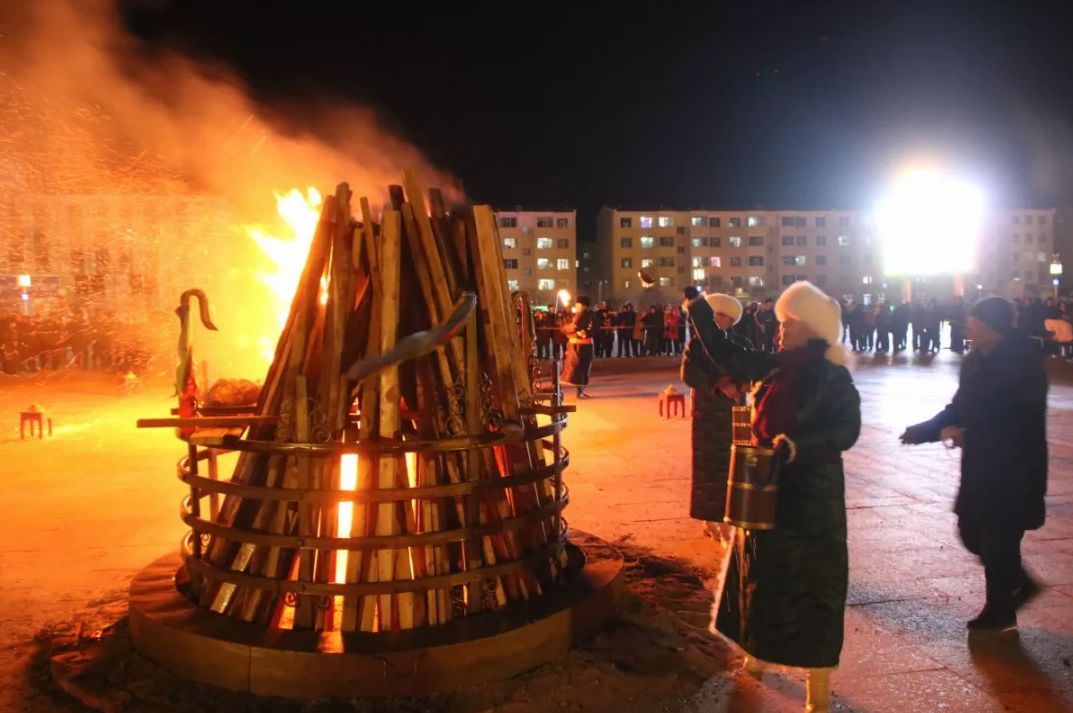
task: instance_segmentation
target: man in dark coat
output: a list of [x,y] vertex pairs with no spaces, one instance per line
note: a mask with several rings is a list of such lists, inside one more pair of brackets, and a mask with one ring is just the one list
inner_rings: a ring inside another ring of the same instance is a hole
[[600,358],[610,355],[604,353],[605,322],[607,313],[606,304],[601,301],[593,312],[592,328],[591,335],[594,347],[594,357]]
[[962,365],[958,390],[949,405],[932,419],[908,428],[901,438],[903,443],[914,444],[944,440],[962,448],[961,484],[955,505],[960,536],[967,549],[980,558],[985,568],[986,602],[981,614],[967,624],[971,631],[1001,631],[1017,628],[1016,611],[1040,591],[1040,587],[1022,570],[1020,544],[1025,531],[1042,527],[1045,517],[1044,497],[1047,485],[1047,447],[1045,427],[1047,381],[1039,348],[1021,332],[1014,330],[1015,312],[1012,303],[994,296],[978,303],[969,314],[965,334],[974,344]]
[[910,306],[906,301],[894,308],[892,318],[892,333],[894,345],[893,351],[896,352],[906,349],[907,345],[908,331],[910,316]]

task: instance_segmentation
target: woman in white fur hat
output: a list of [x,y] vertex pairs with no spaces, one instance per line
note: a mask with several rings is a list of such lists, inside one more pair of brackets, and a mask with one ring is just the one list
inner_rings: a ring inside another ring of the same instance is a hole
[[[732,409],[744,386],[730,378],[725,369],[717,363],[695,327],[692,336],[683,356],[680,378],[691,388],[692,418],[691,431],[692,469],[690,517],[703,521],[706,532],[727,544],[731,528],[724,523],[727,483],[732,435]],[[714,324],[740,347],[752,350],[753,346],[748,340],[735,334],[732,329],[743,317],[743,307],[737,299],[727,294],[713,294],[696,298],[706,300],[713,316]]]
[[[860,400],[849,372],[842,364],[840,304],[809,283],[800,281],[786,290],[776,304],[776,314],[781,323],[778,337],[780,352],[774,355],[747,351],[712,333],[713,356],[736,380],[761,382],[753,422],[755,443],[783,449],[788,458],[780,473],[775,529],[769,530],[738,530],[724,583],[715,603],[713,629],[742,647],[746,653],[745,669],[759,678],[767,663],[807,669],[807,712],[828,711],[828,675],[838,664],[843,641],[843,622],[848,579],[848,563],[842,453],[856,443],[860,427]],[[690,313],[697,326],[711,319],[707,301],[694,301]]]

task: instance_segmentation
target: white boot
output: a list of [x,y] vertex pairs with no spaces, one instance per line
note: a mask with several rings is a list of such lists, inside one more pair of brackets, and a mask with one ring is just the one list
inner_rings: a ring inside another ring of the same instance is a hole
[[746,655],[743,661],[743,670],[751,676],[759,680],[762,676],[766,668],[764,663],[751,656]]
[[806,696],[805,713],[829,713],[829,684],[830,668],[806,669]]

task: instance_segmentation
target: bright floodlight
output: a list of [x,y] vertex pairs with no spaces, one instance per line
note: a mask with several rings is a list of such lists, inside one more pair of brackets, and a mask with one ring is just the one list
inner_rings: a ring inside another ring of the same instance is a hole
[[983,194],[977,187],[946,175],[928,172],[914,172],[901,176],[877,208],[876,219],[883,252],[884,270],[887,275],[909,276],[970,273],[974,269],[977,242],[983,225],[984,203]]

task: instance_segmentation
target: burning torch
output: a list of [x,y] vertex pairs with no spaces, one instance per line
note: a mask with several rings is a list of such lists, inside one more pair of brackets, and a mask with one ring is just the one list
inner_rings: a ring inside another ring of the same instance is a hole
[[561,306],[561,311],[569,311],[571,296],[570,292],[564,288],[557,293],[557,299]]

